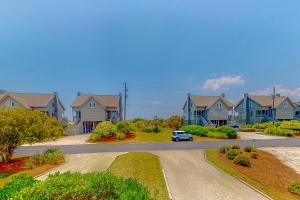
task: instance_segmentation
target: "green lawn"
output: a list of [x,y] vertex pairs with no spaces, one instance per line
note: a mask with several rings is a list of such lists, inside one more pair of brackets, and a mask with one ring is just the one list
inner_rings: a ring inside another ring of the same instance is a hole
[[[148,133],[137,131],[135,131],[136,138],[125,140],[120,140],[112,142],[97,142],[100,143],[140,143],[159,142],[172,142],[171,138],[173,130],[171,129],[161,129],[163,130],[159,133]],[[204,137],[195,136],[195,134],[193,137],[195,142],[206,141],[211,141],[220,140],[220,139]]]
[[130,177],[135,179],[149,188],[151,194],[155,199],[160,200],[164,200],[168,199],[168,194],[161,167],[160,164],[159,157],[156,156],[150,153],[142,152],[136,152],[132,153],[128,153],[117,157],[108,170],[110,172],[118,176],[128,178]]

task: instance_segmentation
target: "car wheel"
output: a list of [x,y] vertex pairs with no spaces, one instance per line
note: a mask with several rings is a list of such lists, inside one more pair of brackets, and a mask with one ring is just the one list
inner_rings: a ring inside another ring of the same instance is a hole
[[175,141],[178,142],[179,142],[179,138],[176,138]]
[[190,136],[189,141],[193,141],[193,138],[191,137]]

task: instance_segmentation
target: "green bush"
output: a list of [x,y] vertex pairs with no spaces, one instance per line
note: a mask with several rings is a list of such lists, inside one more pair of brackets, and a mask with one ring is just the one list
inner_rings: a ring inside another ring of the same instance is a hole
[[16,176],[12,176],[12,181],[9,182],[4,185],[0,190],[0,199],[6,200],[11,199],[14,195],[15,194],[22,190],[23,188],[30,187],[37,182],[33,177],[30,177],[24,174],[23,174]]
[[115,136],[117,131],[117,127],[109,121],[105,121],[98,124],[96,128],[91,135],[90,138],[91,141],[96,141],[104,137],[106,137]]
[[240,149],[240,146],[238,145],[234,145],[233,144],[232,149]]
[[300,181],[299,180],[291,184],[288,188],[289,191],[295,194],[300,195]]
[[116,124],[117,130],[126,134],[131,133],[129,132],[134,131],[134,128],[132,123],[128,122],[121,121]]
[[187,133],[199,136],[207,137],[210,130],[208,127],[206,127],[195,125],[188,125],[183,127],[182,126],[181,130],[187,132]]
[[256,159],[258,159],[258,153],[255,151],[254,151],[250,153],[251,158]]
[[217,132],[221,132],[226,133],[226,134],[229,139],[233,139],[237,138],[237,133],[236,129],[233,128],[228,126],[223,126],[216,128],[216,130]]
[[117,133],[116,136],[117,139],[120,140],[124,139],[125,138],[125,134],[121,133]]
[[56,149],[49,149],[44,152],[40,153],[39,152],[30,157],[25,163],[25,166],[28,168],[32,168],[35,166],[39,166],[45,164],[57,165],[60,162],[64,160],[64,155],[60,150]]
[[284,135],[284,130],[278,127],[269,127],[265,129],[265,133],[267,134],[280,136],[284,136],[285,134]]
[[256,129],[254,128],[240,128],[240,131],[243,132],[256,132]]
[[237,155],[233,160],[233,163],[239,165],[249,167],[251,166],[250,160],[248,156],[241,154]]
[[232,160],[237,156],[242,153],[239,149],[233,149],[229,150],[226,154],[226,157],[230,160]]
[[12,175],[12,173],[0,173],[0,179],[3,179],[8,177]]
[[209,132],[208,135],[208,137],[213,138],[228,139],[228,137],[226,133],[220,132]]
[[33,200],[39,197],[40,200],[57,199],[57,200],[62,199],[74,200],[85,199],[110,199],[123,200],[127,199],[138,200],[142,199],[145,200],[151,200],[150,194],[147,188],[142,185],[133,179],[126,179],[115,176],[109,173],[90,173],[86,174],[74,173],[67,172],[67,173],[51,175],[47,180],[28,185],[28,187],[23,187],[18,191],[10,191],[11,196],[14,197],[11,199],[20,199]]
[[219,153],[223,153],[224,154],[231,149],[231,147],[227,145],[225,145],[219,148]]
[[244,146],[244,151],[247,152],[251,153],[252,152],[256,152],[256,149],[254,147],[250,146],[246,146],[245,148]]

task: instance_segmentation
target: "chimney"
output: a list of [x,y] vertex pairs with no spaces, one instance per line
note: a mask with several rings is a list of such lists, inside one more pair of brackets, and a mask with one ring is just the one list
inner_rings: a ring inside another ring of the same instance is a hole
[[81,96],[81,92],[77,92],[77,96]]
[[225,93],[223,93],[222,92],[221,97],[225,98]]

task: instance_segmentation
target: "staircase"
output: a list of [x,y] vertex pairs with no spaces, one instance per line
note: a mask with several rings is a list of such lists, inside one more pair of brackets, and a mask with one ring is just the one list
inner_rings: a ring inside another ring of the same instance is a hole
[[65,129],[65,134],[68,135],[79,135],[80,133],[80,124],[73,124],[73,125],[66,128]]
[[203,126],[215,126],[212,122],[208,121],[202,116],[200,116],[200,120],[201,120]]

